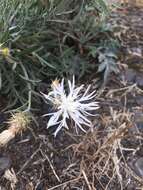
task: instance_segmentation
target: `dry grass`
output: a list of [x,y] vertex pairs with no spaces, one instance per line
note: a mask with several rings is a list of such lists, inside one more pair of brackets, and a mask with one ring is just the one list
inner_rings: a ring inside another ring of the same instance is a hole
[[[112,117],[112,122],[109,117],[108,119],[109,119],[108,123],[108,127],[106,127],[101,130],[96,130],[93,132],[89,132],[84,138],[81,143],[74,145],[73,148],[75,155],[76,158],[80,158],[80,175],[83,175],[84,178],[89,190],[96,189],[96,187],[107,190],[110,186],[110,184],[116,180],[119,182],[121,189],[123,189],[122,181],[123,177],[121,173],[120,173],[123,168],[124,167],[128,168],[124,158],[123,150],[125,150],[121,142],[125,138],[127,138],[127,134],[129,129],[132,125],[129,121],[125,122],[126,121],[122,121],[126,119],[127,115],[121,115],[120,113],[116,113],[116,116],[121,123],[119,126],[115,126],[114,122]],[[105,122],[104,120],[103,123]]]

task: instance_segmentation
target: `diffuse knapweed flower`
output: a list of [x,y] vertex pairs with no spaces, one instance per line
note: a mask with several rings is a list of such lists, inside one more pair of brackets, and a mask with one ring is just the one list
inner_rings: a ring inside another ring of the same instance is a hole
[[67,120],[71,120],[73,121],[77,131],[78,128],[85,132],[84,128],[83,130],[83,125],[85,125],[89,127],[92,127],[92,123],[87,117],[93,115],[90,113],[99,108],[98,104],[97,102],[93,100],[96,96],[95,91],[89,93],[90,88],[90,84],[85,91],[84,86],[85,85],[82,85],[78,87],[75,86],[75,79],[73,76],[73,81],[68,81],[68,88],[66,92],[65,90],[64,83],[64,79],[60,82],[57,80],[53,81],[52,85],[51,86],[52,90],[48,93],[48,95],[42,93],[46,99],[52,103],[56,111],[52,113],[45,114],[44,116],[51,116],[47,124],[47,128],[51,127],[52,126],[57,125],[57,128],[54,134],[55,137],[57,134],[61,129],[63,127],[67,129],[69,128]]

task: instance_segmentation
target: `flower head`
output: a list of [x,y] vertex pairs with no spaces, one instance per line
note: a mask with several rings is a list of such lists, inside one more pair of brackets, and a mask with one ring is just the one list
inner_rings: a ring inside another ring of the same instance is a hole
[[52,87],[52,91],[50,91],[48,95],[44,94],[45,99],[49,100],[54,106],[57,111],[52,113],[45,114],[45,116],[51,116],[47,124],[47,128],[56,125],[58,126],[54,134],[56,136],[59,131],[60,131],[63,126],[67,129],[69,128],[68,125],[67,121],[71,119],[74,123],[77,131],[78,126],[82,131],[86,132],[85,131],[81,125],[85,125],[91,127],[92,123],[87,117],[92,115],[90,112],[95,110],[99,108],[98,103],[92,100],[96,97],[95,91],[89,93],[90,88],[90,84],[86,90],[84,89],[84,85],[82,85],[78,87],[75,86],[75,79],[73,76],[73,81],[68,81],[68,92],[66,93],[64,85],[64,79],[60,82],[57,80],[53,81],[53,82],[51,86]]
[[30,115],[26,114],[28,113],[22,112],[19,112],[12,114],[11,118],[9,119],[9,123],[8,121],[11,131],[14,131],[15,133],[19,133],[26,130],[31,121]]
[[0,50],[1,54],[6,57],[10,55],[10,49],[8,48],[3,48],[1,49]]

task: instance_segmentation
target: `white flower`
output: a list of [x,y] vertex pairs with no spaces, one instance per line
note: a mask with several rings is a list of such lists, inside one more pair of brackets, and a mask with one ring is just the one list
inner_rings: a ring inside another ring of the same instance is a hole
[[51,116],[47,124],[47,128],[56,125],[58,126],[54,134],[55,137],[59,131],[60,131],[63,126],[67,129],[69,128],[68,125],[67,121],[71,119],[72,121],[73,119],[77,132],[77,127],[79,127],[82,131],[86,132],[85,131],[82,127],[82,125],[86,125],[87,126],[92,127],[92,123],[91,122],[87,117],[88,116],[94,116],[89,112],[95,110],[99,108],[98,103],[92,100],[96,97],[95,91],[89,93],[90,88],[90,84],[85,91],[84,86],[84,85],[78,86],[80,87],[75,87],[75,79],[73,76],[73,81],[68,81],[68,90],[67,94],[65,91],[64,84],[64,79],[62,79],[61,83],[57,80],[54,81],[51,86],[52,90],[48,95],[44,94],[43,94],[45,98],[51,102],[53,104],[57,111],[53,113],[46,114],[43,116]]

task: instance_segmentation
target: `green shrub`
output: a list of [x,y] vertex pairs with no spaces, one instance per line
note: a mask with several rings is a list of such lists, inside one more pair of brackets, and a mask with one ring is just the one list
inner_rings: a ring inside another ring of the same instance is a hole
[[[94,64],[90,64],[91,60],[97,57],[101,48],[105,42],[110,42],[113,37],[111,29],[106,23],[106,18],[109,13],[109,11],[103,0],[55,0],[9,0],[2,0],[0,8],[1,15],[0,16],[0,41],[1,45],[0,50],[1,53],[0,58],[1,63],[0,64],[1,94],[7,96],[8,102],[6,109],[13,108],[16,106],[22,106],[21,109],[26,110],[24,109],[30,110],[32,102],[37,101],[37,88],[40,84],[40,82],[45,80],[49,81],[56,77],[71,77],[73,74],[81,77],[92,69]],[[10,53],[6,53],[6,49],[10,51]]]

